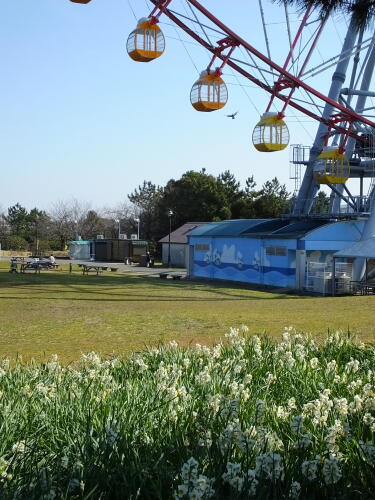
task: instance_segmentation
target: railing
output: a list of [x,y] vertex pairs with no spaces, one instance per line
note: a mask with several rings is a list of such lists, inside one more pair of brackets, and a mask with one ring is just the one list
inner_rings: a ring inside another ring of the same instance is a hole
[[333,272],[333,267],[332,262],[325,262],[307,261],[305,281],[305,289],[310,292],[325,295],[331,295],[333,286],[335,287],[334,294],[337,295],[350,294],[352,291],[351,282],[352,284],[352,264],[348,262],[335,262],[335,272]]

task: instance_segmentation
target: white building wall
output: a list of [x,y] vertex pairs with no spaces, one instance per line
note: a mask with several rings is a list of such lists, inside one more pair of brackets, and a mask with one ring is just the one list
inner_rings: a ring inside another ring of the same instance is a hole
[[[171,257],[171,266],[185,268],[186,266],[186,260],[188,257],[188,244],[175,244],[171,243],[170,247]],[[162,260],[163,264],[168,265],[168,248],[169,247],[168,243],[162,243]]]

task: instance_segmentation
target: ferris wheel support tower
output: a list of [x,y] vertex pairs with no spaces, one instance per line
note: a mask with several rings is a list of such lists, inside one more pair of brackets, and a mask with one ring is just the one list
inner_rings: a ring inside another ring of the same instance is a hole
[[[298,195],[293,210],[293,215],[300,217],[309,217],[314,198],[320,188],[319,184],[315,181],[313,173],[317,158],[323,147],[329,130],[326,124],[320,122],[310,153],[310,157]],[[331,100],[338,101],[345,81],[350,59],[344,55],[353,51],[359,32],[352,18],[347,32],[342,49],[340,58],[332,77],[332,81],[328,96]],[[359,92],[352,88],[345,89],[345,94],[358,96],[355,108],[355,112],[360,115],[364,113],[367,97],[373,94],[369,89],[375,66],[375,35],[374,33]],[[367,209],[369,214],[364,226],[361,241],[375,237],[375,186],[372,187]],[[345,189],[344,185],[336,185],[332,194],[329,212],[332,216],[339,211],[339,206]],[[361,280],[365,272],[365,259],[358,258],[354,261],[353,270],[353,280]],[[355,149],[356,139],[350,136],[347,143],[346,150],[347,160],[351,159]],[[333,112],[333,108],[330,104],[326,103],[323,114],[324,118],[329,119]],[[361,184],[361,195],[363,195],[363,186],[364,168],[359,175]]]
[[[308,216],[311,209],[314,197],[319,189],[319,184],[314,180],[313,171],[315,162],[323,147],[328,131],[328,126],[321,122],[319,125],[313,145],[310,152],[310,157],[293,211],[293,215],[302,216]],[[352,20],[349,26],[344,42],[338,64],[332,77],[332,81],[328,96],[332,100],[337,102],[342,88],[346,78],[346,74],[350,59],[345,56],[353,50],[357,36],[357,31]],[[323,113],[323,117],[328,121],[334,111],[333,105],[326,102]]]
[[[362,115],[365,109],[366,100],[368,96],[374,94],[369,89],[375,65],[375,34],[369,50],[369,54],[363,76],[359,92],[353,88],[343,89],[350,58],[344,56],[355,49],[356,39],[359,33],[352,19],[342,49],[340,58],[335,71],[332,77],[332,81],[328,96],[335,101],[339,101],[342,92],[350,96],[358,96],[355,111],[358,115]],[[317,158],[323,147],[329,132],[328,127],[325,123],[320,123],[310,154],[309,160],[293,211],[294,216],[305,217],[309,216],[314,197],[319,189],[319,184],[315,181],[313,173]],[[332,217],[337,213],[340,202],[344,198],[343,194],[345,187],[344,185],[333,185],[330,208],[329,213]],[[359,177],[361,184],[361,195],[363,195],[363,176],[369,176],[369,172],[366,173],[365,163],[361,162],[363,165],[356,166],[353,177]],[[375,201],[374,196],[371,196],[371,202],[367,209],[370,213],[369,224],[366,224],[366,235],[370,226],[375,226],[375,207],[372,207]],[[349,137],[346,148],[346,156],[350,162],[356,145],[356,139]],[[324,118],[329,119],[333,113],[333,107],[328,103],[326,103],[323,114]],[[357,69],[355,65],[353,72]]]

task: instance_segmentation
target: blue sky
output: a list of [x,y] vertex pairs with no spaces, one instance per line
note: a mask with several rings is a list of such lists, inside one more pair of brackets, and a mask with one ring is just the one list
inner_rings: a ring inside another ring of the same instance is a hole
[[[26,207],[50,208],[55,201],[73,198],[92,203],[92,207],[111,206],[126,199],[126,195],[146,179],[163,186],[169,178],[176,178],[189,169],[199,170],[204,167],[214,176],[229,168],[241,182],[253,174],[259,185],[275,176],[292,188],[289,178],[289,150],[271,155],[256,153],[251,144],[252,130],[269,101],[263,92],[251,87],[240,87],[234,75],[227,75],[229,102],[223,110],[213,113],[198,113],[190,106],[189,91],[197,76],[197,69],[204,69],[210,58],[201,47],[189,42],[186,35],[177,33],[173,26],[160,24],[167,36],[167,50],[161,58],[148,64],[135,63],[125,54],[126,38],[136,23],[132,10],[137,18],[147,15],[150,7],[146,0],[94,0],[88,5],[74,4],[67,0],[19,0],[0,4],[0,55],[2,76],[0,80],[0,161],[1,165],[0,206],[4,209],[18,201]],[[203,4],[226,24],[256,47],[264,51],[265,47],[257,0],[239,0],[231,2],[202,0]],[[265,0],[265,13],[269,24],[271,48],[279,62],[287,55],[287,45],[281,42],[281,33],[285,33],[284,19],[280,8]],[[317,125],[308,120],[302,125],[292,118],[289,123],[292,143],[310,144]],[[331,30],[335,43],[346,34],[344,24]],[[181,11],[183,7],[181,0],[173,0],[171,7]],[[319,90],[326,91],[328,80],[321,76]],[[224,115],[239,110],[236,120],[227,119]],[[179,36],[186,41],[184,45],[178,40]]]

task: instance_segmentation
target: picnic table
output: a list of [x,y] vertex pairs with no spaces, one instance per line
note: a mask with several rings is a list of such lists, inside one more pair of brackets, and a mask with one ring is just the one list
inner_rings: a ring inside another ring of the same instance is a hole
[[82,264],[82,274],[85,275],[89,275],[90,272],[93,272],[97,274],[95,275],[99,275],[103,270],[103,266],[96,265],[92,264]]
[[78,266],[82,268],[82,273],[83,275],[87,275],[91,272],[96,273],[96,275],[98,275],[104,271],[107,271],[109,268],[111,272],[116,272],[118,269],[118,267],[109,266],[97,264],[93,264],[91,263],[89,264],[78,264]]
[[23,262],[22,264],[21,262],[20,269],[21,273],[25,273],[27,271],[31,270],[35,272],[36,273],[40,274],[41,267],[39,262]]
[[[20,263],[20,272],[23,273],[30,270],[40,274],[40,271],[43,270],[58,269],[59,265],[55,263],[51,263],[51,262],[47,260],[43,261],[44,260],[38,261],[32,261],[28,260],[30,261],[24,261]],[[11,268],[13,268],[14,264],[14,260],[12,264],[11,263]]]

